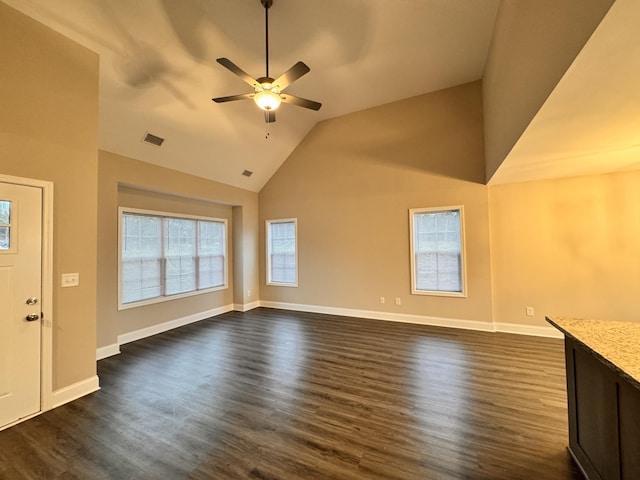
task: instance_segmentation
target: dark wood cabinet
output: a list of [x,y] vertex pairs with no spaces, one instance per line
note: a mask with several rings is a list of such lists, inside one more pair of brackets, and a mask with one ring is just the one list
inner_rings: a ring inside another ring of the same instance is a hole
[[619,430],[620,445],[621,479],[640,479],[640,390],[636,388],[627,381],[618,383],[618,409],[620,432]]
[[640,479],[640,390],[585,346],[567,336],[565,342],[569,420],[569,449],[589,480],[631,480]]

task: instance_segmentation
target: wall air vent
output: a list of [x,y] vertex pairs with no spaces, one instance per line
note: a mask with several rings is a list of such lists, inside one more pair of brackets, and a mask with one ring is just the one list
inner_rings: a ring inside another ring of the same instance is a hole
[[250,177],[253,173],[253,172],[248,170],[244,170],[242,174],[243,176]]
[[161,146],[165,139],[157,136],[150,133],[146,132],[144,137],[143,138],[143,142],[145,142],[159,147]]

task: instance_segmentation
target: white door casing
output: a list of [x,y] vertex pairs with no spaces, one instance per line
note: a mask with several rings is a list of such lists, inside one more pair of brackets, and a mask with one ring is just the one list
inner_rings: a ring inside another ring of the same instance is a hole
[[[42,206],[43,190],[39,187],[0,183],[0,201],[4,202],[0,214],[0,427],[37,413],[41,410],[42,322],[40,318],[42,310]],[[26,318],[32,316],[31,321]]]

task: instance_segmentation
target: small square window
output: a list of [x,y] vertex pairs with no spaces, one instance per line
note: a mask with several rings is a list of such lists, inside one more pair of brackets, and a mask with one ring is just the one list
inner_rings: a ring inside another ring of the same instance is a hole
[[0,226],[0,250],[9,250],[10,248],[10,227],[4,226]]
[[11,201],[6,201],[0,200],[0,225],[9,225],[11,222]]

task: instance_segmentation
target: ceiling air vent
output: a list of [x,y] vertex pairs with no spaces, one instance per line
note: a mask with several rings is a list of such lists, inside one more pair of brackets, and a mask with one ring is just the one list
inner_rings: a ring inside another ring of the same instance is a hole
[[164,141],[166,139],[157,136],[147,132],[146,131],[143,141],[150,144],[160,147]]
[[244,170],[242,174],[243,176],[250,177],[253,173],[253,172],[248,170]]

